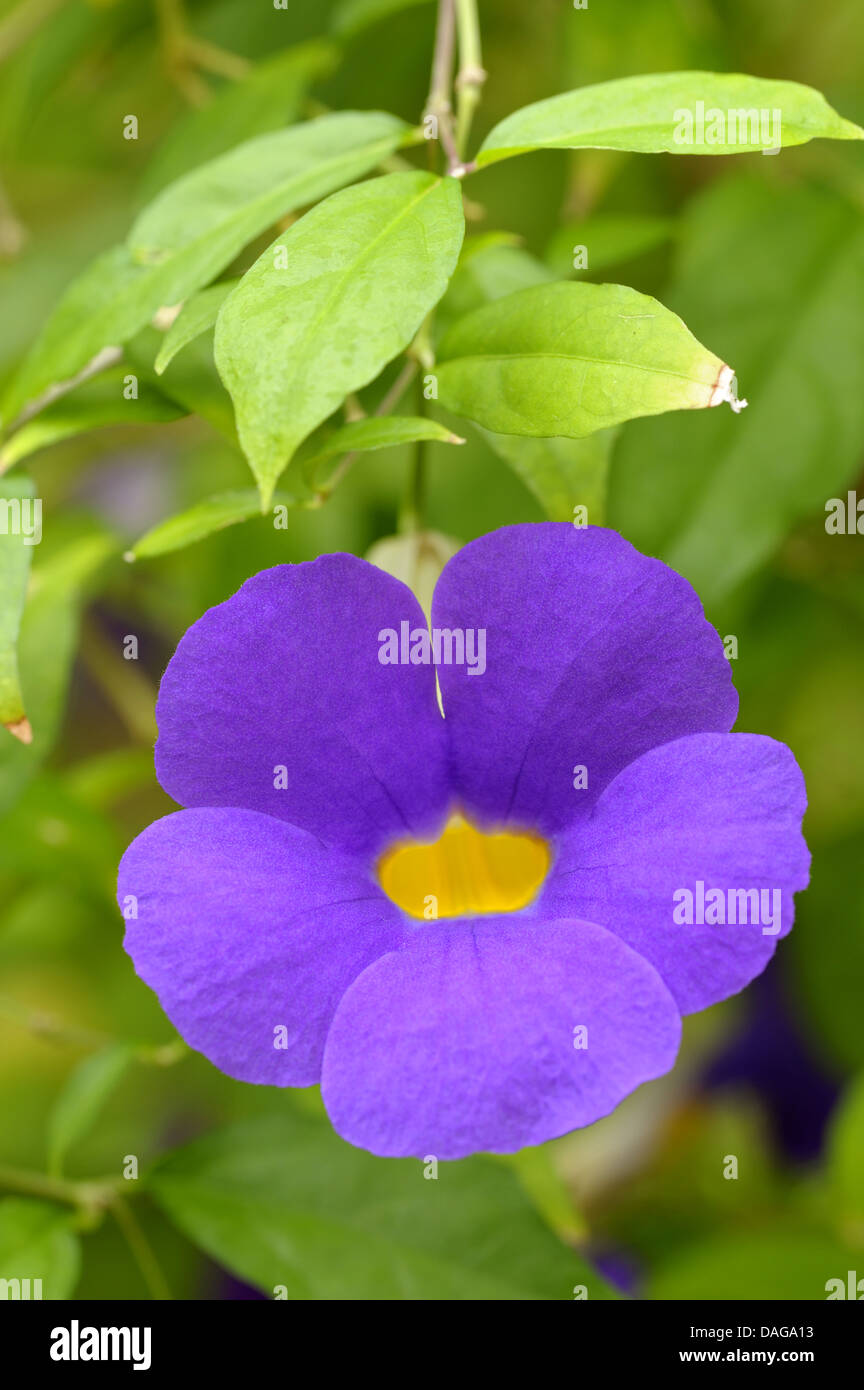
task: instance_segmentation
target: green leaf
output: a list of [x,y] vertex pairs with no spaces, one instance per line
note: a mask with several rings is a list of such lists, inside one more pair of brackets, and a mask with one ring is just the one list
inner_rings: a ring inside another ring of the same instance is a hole
[[738,369],[751,405],[739,420],[719,411],[699,423],[681,416],[629,425],[616,452],[610,486],[610,522],[642,550],[657,554],[691,581],[707,605],[715,603],[766,561],[795,524],[809,515],[825,517],[825,500],[844,494],[858,473],[864,438],[864,318],[864,225],[859,209],[824,188],[767,186],[754,177],[736,176],[718,184],[691,204],[681,231],[679,267],[666,298],[688,322],[695,322]]
[[114,548],[112,539],[103,533],[89,532],[73,539],[49,559],[34,563],[26,605],[22,617],[18,642],[18,660],[25,708],[34,734],[31,747],[10,738],[0,741],[0,815],[9,808],[50,750],[60,724],[71,662],[74,654],[80,607],[93,576]]
[[322,438],[314,436],[298,451],[297,464],[312,487],[326,487],[327,479],[315,476],[322,463],[349,453],[373,451],[423,441],[453,444],[464,444],[465,440],[437,421],[424,417],[382,416],[371,417],[350,423]]
[[[546,260],[557,276],[583,272],[590,274],[616,264],[635,259],[667,242],[673,234],[675,223],[671,218],[639,214],[625,215],[601,215],[563,225],[556,231],[547,248]],[[587,265],[573,264],[577,259],[576,252],[585,247]]]
[[120,366],[104,372],[48,406],[14,433],[0,451],[0,472],[10,468],[22,459],[41,449],[86,432],[112,426],[130,426],[173,421],[188,413],[146,382],[138,382],[136,397],[128,399],[123,394],[128,368]]
[[237,442],[233,407],[229,396],[220,379],[214,362],[212,337],[201,335],[188,343],[181,357],[175,358],[158,377],[153,365],[162,337],[156,329],[146,327],[125,346],[124,354],[140,379],[184,409],[182,413],[195,413],[209,423],[236,446]]
[[[771,732],[794,748],[808,775],[808,834],[814,837],[812,810],[821,780],[844,814],[851,803],[853,828],[839,840],[819,844],[809,888],[796,909],[796,924],[787,949],[787,960],[792,969],[796,998],[815,1045],[825,1053],[831,1070],[864,1068],[864,1031],[861,1026],[861,1001],[864,996],[864,865],[860,851],[860,804],[864,790],[864,713],[861,696],[864,674],[859,627],[850,625],[850,645],[856,647],[854,665],[840,666],[825,625],[823,605],[819,605],[820,630],[797,636],[803,650],[810,640],[824,660],[812,663],[801,684],[794,687],[792,719],[786,716]],[[832,950],[825,950],[825,922],[831,922]],[[816,734],[801,724],[819,723]]]
[[[801,144],[815,138],[864,139],[861,128],[837,115],[819,92],[798,83],[758,78],[746,75],[703,72],[677,72],[627,77],[585,87],[534,103],[508,116],[489,133],[476,159],[479,167],[531,150],[549,148],[598,148],[645,152],[719,155]],[[774,113],[779,112],[779,138]]]
[[[30,1281],[30,1285],[6,1287],[4,1298],[22,1297],[29,1293],[29,1299],[62,1300],[70,1297],[78,1280],[80,1265],[80,1247],[78,1239],[72,1230],[70,1213],[53,1204],[31,1199],[9,1197],[0,1201],[0,1281]],[[41,1280],[41,1288],[37,1293],[33,1280]]]
[[431,3],[431,0],[342,0],[335,10],[331,22],[332,31],[342,39],[350,39],[365,29],[383,21],[404,10]]
[[87,1058],[72,1072],[50,1116],[48,1128],[48,1158],[50,1171],[55,1175],[61,1174],[67,1151],[91,1129],[104,1104],[115,1089],[133,1058],[134,1052],[131,1044],[115,1043]]
[[459,263],[436,315],[436,322],[448,327],[457,319],[488,303],[522,289],[549,282],[556,278],[553,272],[541,261],[520,247],[509,242],[496,232],[484,236],[471,238],[465,242]]
[[844,1096],[840,1107],[833,1119],[829,1136],[828,1157],[831,1201],[833,1209],[843,1229],[857,1246],[864,1247],[864,1072],[861,1072]]
[[704,408],[729,398],[733,372],[700,344],[677,316],[655,300],[623,286],[558,282],[517,292],[468,314],[444,336],[436,369],[439,398],[444,406],[500,434],[579,438],[631,418],[670,410]]
[[239,278],[218,283],[199,292],[184,303],[180,312],[166,333],[154,364],[157,375],[161,375],[179,351],[214,325],[223,302],[239,283]]
[[[257,491],[249,489],[226,492],[204,499],[183,512],[161,522],[143,535],[126,554],[126,560],[150,558],[183,548],[227,527],[262,515],[261,500]],[[287,495],[276,494],[273,499],[274,503],[293,505],[295,500]]]
[[99,257],[68,289],[19,372],[3,404],[3,418],[8,422],[50,386],[71,380],[107,346],[124,344],[164,306],[174,306],[211,281],[254,239],[286,214],[366,174],[402,143],[409,128],[395,117],[379,112],[347,112],[327,115],[295,127],[258,136],[188,174],[164,190],[138,217],[125,243]]
[[657,1301],[823,1300],[827,1297],[826,1284],[832,1278],[846,1279],[850,1255],[841,1243],[830,1238],[783,1230],[751,1231],[743,1229],[731,1235],[678,1256],[653,1276],[648,1287],[648,1297]]
[[598,431],[581,439],[559,438],[533,438],[495,433],[481,428],[480,432],[493,451],[509,465],[538,500],[551,520],[573,522],[576,505],[587,508],[587,519],[590,525],[604,525],[607,480],[612,450],[617,433],[614,429]]
[[575,1284],[587,1285],[591,1299],[611,1296],[600,1278],[551,1235],[526,1201],[517,1181],[502,1165],[478,1158],[439,1165],[437,1180],[424,1180],[424,1164],[409,1160],[383,1160],[345,1144],[322,1122],[287,1115],[264,1118],[210,1135],[167,1157],[150,1176],[150,1190],[183,1232],[240,1277],[270,1293],[282,1286],[291,1300],[571,1300]]
[[[31,479],[20,477],[13,479],[0,479],[0,504],[6,525],[0,530],[0,723],[24,742],[29,742],[31,731],[26,716],[18,669],[17,643],[28,578],[36,534],[34,505],[35,487]],[[21,510],[30,507],[30,544],[22,524],[28,517]]]
[[303,99],[311,83],[321,77],[329,76],[338,61],[338,50],[330,41],[315,39],[292,47],[254,66],[243,79],[227,83],[203,108],[194,110],[172,127],[145,173],[143,184],[144,195],[149,198],[162,188],[195,168],[256,136],[289,124],[299,116]]
[[266,505],[276,481],[302,440],[340,405],[346,395],[371,382],[412,339],[443,292],[456,263],[464,229],[460,186],[456,180],[419,172],[386,175],[332,195],[277,239],[253,266],[223,306],[217,321],[215,344],[217,367],[234,401],[239,438]]

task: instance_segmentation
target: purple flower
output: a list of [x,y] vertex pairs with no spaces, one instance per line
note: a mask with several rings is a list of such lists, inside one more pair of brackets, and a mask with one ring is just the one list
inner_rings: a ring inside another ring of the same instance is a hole
[[[728,660],[689,583],[609,530],[548,523],[508,527],[469,544],[448,563],[435,590],[431,627],[440,634],[485,634],[485,671],[459,660],[457,643],[436,668],[446,719],[437,706],[435,664],[383,660],[386,633],[417,633],[426,624],[416,599],[400,582],[349,554],[261,572],[187,631],[162,678],[156,770],[164,789],[186,808],[149,826],[126,851],[118,881],[128,952],[184,1038],[223,1071],[243,1081],[281,1086],[320,1084],[334,1127],[349,1141],[381,1155],[456,1158],[478,1150],[511,1152],[591,1123],[610,1112],[631,1090],[674,1065],[682,1017],[737,992],[762,971],[793,919],[793,893],[807,884],[809,858],[800,828],[806,793],[791,751],[765,736],[729,733],[738,709]],[[381,888],[378,865],[394,844],[436,840],[455,810],[481,830],[529,833],[548,847],[549,873],[522,910],[426,920],[401,909]]]

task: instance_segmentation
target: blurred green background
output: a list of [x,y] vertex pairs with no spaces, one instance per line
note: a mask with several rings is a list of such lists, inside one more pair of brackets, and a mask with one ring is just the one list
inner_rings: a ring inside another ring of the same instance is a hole
[[[46,1296],[232,1298],[285,1286],[291,1298],[566,1298],[582,1282],[593,1296],[823,1298],[826,1280],[864,1266],[864,538],[825,534],[825,501],[864,484],[864,157],[859,146],[817,142],[776,156],[705,159],[555,151],[504,162],[469,183],[471,232],[515,232],[519,251],[565,275],[572,242],[589,245],[589,275],[655,294],[736,371],[751,408],[636,420],[617,436],[608,477],[607,522],[690,577],[720,633],[737,637],[738,728],[771,734],[792,746],[808,781],[812,884],[773,966],[746,994],[688,1021],[679,1066],[594,1127],[516,1159],[446,1165],[437,1183],[418,1181],[416,1168],[352,1152],[321,1124],[317,1096],[241,1086],[197,1056],[171,1050],[172,1028],[126,958],[113,893],[116,864],[128,840],[171,806],[152,774],[153,704],[161,672],[184,628],[260,568],[341,548],[361,554],[394,531],[410,458],[407,448],[363,457],[322,511],[291,514],[286,531],[256,519],[159,558],[123,563],[123,552],[152,525],[214,492],[251,485],[242,455],[202,418],[87,433],[27,460],[45,514],[19,643],[22,681],[35,737],[29,749],[2,734],[0,777],[0,1276],[20,1249],[47,1274]],[[166,180],[251,133],[241,103],[214,123],[205,114],[253,66],[297,46],[296,63],[254,130],[330,108],[379,108],[417,122],[426,96],[434,21],[432,3],[214,0],[187,5],[189,32],[235,60],[182,44],[174,5],[131,0],[1,0],[0,26],[0,375],[8,378],[66,285],[91,257],[124,235],[134,213]],[[864,122],[864,6],[853,0],[594,0],[581,12],[564,0],[488,0],[480,5],[488,79],[475,136],[516,107],[574,86],[640,72],[701,68],[794,79],[817,86],[846,118]],[[474,433],[464,449],[430,448],[427,526],[461,541],[544,512],[516,474]],[[79,1182],[119,1174],[131,1154],[144,1175],[160,1156],[200,1137],[202,1144],[169,1161],[163,1181],[105,1215]],[[139,140],[122,139],[123,116],[138,115]],[[123,638],[138,636],[139,661],[123,660]],[[738,1158],[738,1179],[723,1178],[729,1155]]]

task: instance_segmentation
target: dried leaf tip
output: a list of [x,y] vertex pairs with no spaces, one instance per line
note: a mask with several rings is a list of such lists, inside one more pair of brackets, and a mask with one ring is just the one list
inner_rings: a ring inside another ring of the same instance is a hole
[[31,725],[27,717],[25,716],[20,719],[5,724],[5,728],[15,737],[23,743],[28,745],[32,743],[33,734]]
[[739,400],[737,396],[737,380],[733,369],[724,363],[719,374],[709,402],[709,407],[713,407],[722,403],[728,403],[734,413],[738,414],[747,407],[748,403],[746,399]]

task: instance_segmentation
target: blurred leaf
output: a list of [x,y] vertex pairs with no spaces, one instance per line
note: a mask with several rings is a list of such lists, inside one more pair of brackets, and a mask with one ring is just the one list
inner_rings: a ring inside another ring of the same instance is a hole
[[30,1299],[39,1297],[33,1290],[32,1280],[42,1280],[41,1297],[46,1300],[63,1300],[70,1297],[78,1280],[80,1265],[80,1248],[78,1239],[72,1230],[70,1213],[53,1204],[36,1200],[10,1197],[0,1201],[0,1280],[30,1280]]
[[0,816],[7,810],[52,746],[62,716],[67,683],[77,635],[80,606],[90,580],[114,549],[112,538],[101,532],[81,535],[45,561],[35,564],[19,633],[18,658],[25,707],[33,730],[33,743],[27,748],[12,738],[0,741]]
[[77,762],[64,771],[63,784],[70,796],[91,810],[105,811],[117,800],[151,786],[153,779],[153,754],[150,748],[123,747],[100,753]]
[[182,407],[182,414],[193,413],[205,420],[237,448],[237,441],[233,406],[230,398],[220,379],[214,362],[212,337],[201,335],[188,343],[181,358],[172,360],[158,377],[155,371],[154,362],[163,336],[155,328],[146,327],[125,345],[124,355],[141,381]]
[[[539,101],[508,116],[488,134],[476,159],[480,166],[535,149],[588,147],[632,151],[719,155],[801,144],[815,138],[863,139],[864,131],[835,113],[821,94],[801,84],[727,73],[681,72],[628,77],[586,87]],[[777,110],[781,113],[781,138],[774,139],[774,120],[768,120],[767,131],[752,130],[746,117],[762,113],[767,117]],[[723,119],[719,129],[712,122],[712,112],[720,112]],[[703,121],[697,120],[698,103],[702,104]],[[682,114],[691,118],[688,140],[688,123],[682,123]]]
[[0,534],[0,723],[7,727],[14,726],[18,736],[27,739],[29,732],[20,685],[17,652],[18,636],[33,548],[20,528],[10,523],[11,509],[35,498],[35,486],[29,478],[18,477],[14,479],[0,479],[0,510],[4,512],[5,525]]
[[216,326],[216,363],[235,403],[239,437],[266,506],[275,482],[302,440],[337,408],[347,394],[370,382],[412,339],[445,288],[456,262],[464,228],[460,185],[455,180],[418,172],[391,174],[341,191],[308,213],[262,255],[222,307]]
[[846,1278],[850,1253],[839,1243],[819,1236],[781,1230],[758,1232],[739,1230],[733,1234],[690,1251],[661,1268],[650,1281],[647,1295],[654,1300],[740,1301],[755,1300],[818,1300],[826,1298],[826,1282],[833,1278]]
[[128,369],[122,365],[108,370],[58,399],[17,430],[0,450],[0,471],[8,469],[21,460],[41,449],[86,432],[112,426],[130,426],[173,421],[189,413],[146,382],[137,383],[137,396],[127,399],[124,393]]
[[187,1235],[240,1277],[271,1293],[283,1285],[290,1300],[571,1300],[574,1284],[587,1285],[591,1299],[611,1296],[601,1279],[551,1235],[526,1201],[514,1177],[495,1162],[478,1158],[439,1165],[437,1180],[425,1180],[422,1162],[379,1159],[345,1144],[322,1123],[286,1116],[262,1119],[205,1137],[161,1161],[148,1182],[157,1200]]
[[[204,499],[187,510],[160,523],[142,536],[127,554],[127,558],[134,559],[150,558],[186,547],[228,526],[262,516],[261,500],[257,490],[249,489],[228,492]],[[273,503],[293,505],[294,500],[286,494],[275,494]]]
[[[861,1025],[861,1002],[864,997],[864,865],[860,851],[860,827],[853,835],[833,844],[823,844],[814,856],[811,885],[796,909],[796,924],[787,948],[796,994],[810,1028],[813,1042],[835,1065],[839,1062],[846,1069],[864,1068],[864,1032]],[[832,710],[836,740],[842,744],[847,727],[842,711]],[[830,922],[830,942],[826,937],[826,925]],[[847,739],[847,756],[854,746]],[[860,710],[860,685],[857,704]]]
[[829,1137],[829,1173],[833,1208],[842,1228],[857,1247],[864,1248],[864,1072],[861,1072],[845,1095],[839,1110],[834,1118]]
[[451,328],[440,345],[436,370],[440,403],[500,434],[578,438],[636,416],[678,409],[706,408],[715,401],[724,363],[695,339],[682,321],[656,300],[623,286],[571,282],[543,285],[517,292],[475,311]]
[[607,478],[612,448],[618,431],[614,429],[601,430],[580,439],[560,438],[537,438],[508,434],[500,434],[478,427],[483,437],[496,454],[509,464],[537,499],[551,520],[573,522],[575,505],[586,506],[589,525],[604,524]]
[[418,442],[428,441],[462,445],[464,440],[440,423],[425,417],[391,416],[370,417],[349,423],[322,439],[313,438],[298,451],[297,464],[312,486],[325,487],[327,480],[323,478],[314,479],[321,464],[348,453],[373,451]]
[[122,345],[150,320],[160,307],[177,304],[218,275],[242,248],[286,214],[367,173],[401,143],[408,128],[395,117],[377,112],[345,112],[328,115],[288,129],[261,135],[191,172],[163,191],[138,217],[125,243],[100,256],[68,289],[12,384],[3,405],[3,418],[11,422],[24,405],[53,385],[71,379],[108,345]]
[[[553,272],[560,275],[568,275],[583,269],[590,274],[613,265],[634,259],[667,242],[673,234],[675,226],[673,219],[645,214],[615,215],[600,215],[565,224],[556,231],[547,248],[546,259]],[[574,265],[574,251],[582,247],[587,249],[587,266]]]
[[517,245],[510,244],[501,234],[494,233],[472,238],[465,242],[459,263],[436,315],[436,321],[447,327],[455,320],[488,303],[520,290],[552,281],[556,276],[544,263]]
[[401,11],[423,4],[431,4],[431,0],[341,0],[332,16],[331,25],[333,32],[343,39],[348,39],[365,29],[388,18]]
[[48,1128],[48,1153],[49,1169],[53,1175],[60,1175],[69,1148],[90,1131],[105,1103],[118,1084],[133,1058],[133,1048],[127,1043],[115,1043],[87,1058],[76,1067],[69,1078],[50,1116]]
[[145,173],[142,190],[147,198],[194,168],[259,135],[289,124],[299,116],[303,99],[312,82],[331,73],[338,62],[338,49],[326,40],[316,39],[289,48],[256,65],[239,81],[227,83],[205,107],[192,111],[172,127]]
[[864,314],[864,220],[856,208],[830,192],[804,187],[766,186],[754,177],[737,177],[719,183],[691,205],[682,227],[679,271],[665,298],[734,362],[750,406],[739,419],[717,411],[697,426],[680,416],[628,426],[616,451],[611,478],[610,522],[641,549],[658,555],[693,582],[706,604],[716,601],[765,561],[797,520],[811,513],[824,514],[825,501],[854,478],[864,445]]
[[214,325],[223,302],[239,283],[239,278],[218,283],[196,294],[186,301],[177,317],[165,335],[154,365],[157,375],[161,375],[179,351]]

